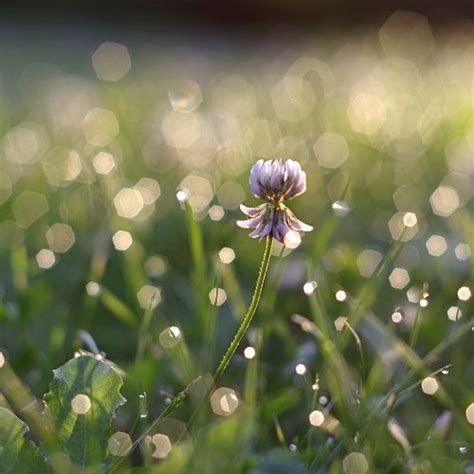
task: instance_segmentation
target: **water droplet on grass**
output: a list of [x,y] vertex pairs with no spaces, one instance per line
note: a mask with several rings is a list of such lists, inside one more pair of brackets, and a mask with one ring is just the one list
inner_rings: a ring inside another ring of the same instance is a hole
[[350,211],[350,206],[344,201],[338,200],[333,203],[332,206],[334,213],[337,217],[344,217],[348,215]]

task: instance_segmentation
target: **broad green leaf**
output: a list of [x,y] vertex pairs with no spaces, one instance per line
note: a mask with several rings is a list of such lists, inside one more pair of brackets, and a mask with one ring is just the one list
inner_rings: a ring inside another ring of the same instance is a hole
[[82,355],[69,361],[63,366],[54,371],[54,378],[50,386],[50,390],[44,397],[47,409],[56,425],[58,439],[74,464],[85,465],[93,465],[103,462],[106,457],[107,440],[111,433],[111,422],[116,408],[126,401],[120,394],[120,389],[123,384],[122,379],[110,365],[91,356]]
[[13,474],[28,474],[32,473],[37,474],[49,474],[51,471],[43,457],[41,455],[37,447],[30,441],[26,440],[23,445],[16,462],[11,472]]
[[20,419],[8,409],[0,407],[0,471],[2,474],[11,473],[18,474],[35,472],[39,474],[45,472],[49,472],[44,460],[40,455],[34,444],[24,438],[24,434],[29,431],[28,426]]
[[25,442],[24,435],[29,429],[26,424],[10,411],[4,408],[0,407],[0,472],[7,473],[12,469]]

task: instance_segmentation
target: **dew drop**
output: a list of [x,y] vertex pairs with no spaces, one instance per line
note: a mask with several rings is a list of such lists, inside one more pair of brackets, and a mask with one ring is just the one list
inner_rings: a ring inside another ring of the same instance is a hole
[[182,190],[178,190],[180,191],[177,191],[176,196],[177,200],[181,203],[183,203],[187,202],[188,198],[188,196],[186,192]]
[[319,397],[319,403],[323,406],[327,405],[328,401],[329,401],[327,397],[323,395]]
[[139,415],[141,419],[146,419],[148,416],[148,410],[146,393],[144,392],[140,394],[139,395]]
[[339,200],[333,203],[332,206],[334,213],[337,217],[344,217],[348,215],[350,211],[350,207],[347,202]]

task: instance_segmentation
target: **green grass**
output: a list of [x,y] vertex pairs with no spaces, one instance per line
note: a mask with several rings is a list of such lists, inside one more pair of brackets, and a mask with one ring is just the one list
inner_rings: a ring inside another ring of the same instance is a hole
[[[474,249],[472,138],[474,131],[469,49],[453,35],[438,36],[433,52],[415,58],[416,49],[401,52],[401,57],[386,57],[374,32],[338,37],[320,33],[282,55],[236,47],[231,56],[197,45],[192,54],[156,45],[152,53],[143,46],[131,46],[132,68],[120,82],[100,81],[87,61],[92,51],[80,46],[65,60],[66,44],[47,50],[38,45],[40,63],[55,59],[62,71],[30,61],[21,47],[8,75],[19,80],[5,85],[0,112],[0,346],[5,362],[0,369],[0,446],[0,472],[72,472],[71,462],[84,472],[189,473],[363,473],[363,457],[370,473],[470,473],[473,468],[474,432],[465,411],[473,402],[473,298],[458,298],[459,287],[473,288],[473,257],[463,258],[461,244]],[[249,168],[258,157],[299,159],[308,176],[308,192],[289,203],[298,217],[316,227],[293,252],[274,243],[267,277],[255,316],[234,356],[216,371],[251,302],[265,243],[252,240],[236,224],[239,202],[255,203],[247,184]],[[120,129],[110,140],[89,135],[110,132],[99,122],[88,132],[84,116],[94,107],[113,111]],[[125,210],[115,198],[121,189],[133,188],[142,177],[156,180],[161,190],[152,200],[145,191]],[[228,417],[216,414],[208,400],[211,390],[224,387],[235,391],[239,407]],[[72,162],[58,181],[62,161],[48,168],[57,146],[76,150],[82,167],[75,175]],[[108,438],[117,431],[130,434],[133,445],[124,456],[115,456]],[[74,243],[63,254],[64,240],[50,237],[53,223],[69,224],[74,233]],[[153,435],[167,434],[173,447],[165,459],[154,458]],[[93,161],[99,152],[111,153],[116,163],[113,172],[100,175]],[[70,404],[77,393],[88,394],[94,408],[85,415],[74,414]],[[122,252],[112,240],[117,231],[129,232],[134,242]],[[427,241],[432,235],[444,237],[447,249],[438,256]],[[394,268],[407,269],[410,281],[399,285],[389,279]],[[235,250],[236,260],[224,264],[217,254],[224,246]],[[50,269],[41,260],[40,249],[53,249],[55,260]],[[417,228],[403,228],[404,212],[416,212]],[[321,426],[311,426],[309,416],[316,409],[325,415]],[[446,311],[457,305],[463,317],[452,322]],[[451,194],[438,201],[433,192],[445,185]],[[302,285],[316,280],[316,291],[305,295]],[[347,203],[349,213],[331,208],[337,200]],[[186,205],[175,198],[180,189],[189,195]],[[245,347],[255,348],[255,358],[244,358]],[[36,212],[42,195],[47,202],[46,211]],[[398,324],[390,318],[397,309],[404,315]],[[432,377],[438,388],[431,395],[426,392]],[[338,289],[347,292],[343,302],[334,298]],[[274,87],[287,74],[287,89]],[[357,101],[357,93],[366,94],[367,106]],[[296,364],[305,364],[305,374],[297,375]],[[412,294],[424,292],[427,306]],[[38,193],[21,202],[24,191]]]

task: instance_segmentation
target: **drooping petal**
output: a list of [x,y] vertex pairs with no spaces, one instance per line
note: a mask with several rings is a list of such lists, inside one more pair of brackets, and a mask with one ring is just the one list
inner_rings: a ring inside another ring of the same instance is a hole
[[258,226],[261,221],[261,217],[256,217],[251,219],[243,220],[239,220],[236,222],[239,227],[247,229],[253,228],[257,226]]
[[289,232],[298,234],[314,230],[311,226],[297,219],[290,209],[284,205],[284,201],[304,193],[306,189],[306,173],[302,171],[301,166],[296,160],[279,160],[258,160],[251,169],[249,180],[250,186],[254,195],[268,202],[254,207],[240,206],[241,211],[250,219],[236,221],[239,227],[252,229],[249,236],[253,238],[262,238],[270,235],[280,242],[285,244],[285,237]]
[[262,204],[258,206],[254,207],[248,207],[242,204],[240,206],[240,210],[246,215],[250,217],[255,217],[262,212],[263,209],[265,208],[266,204]]
[[271,234],[273,228],[275,216],[275,212],[273,209],[269,209],[265,216],[263,221],[265,225],[261,231],[261,237],[265,237]]
[[313,230],[312,226],[305,223],[297,218],[296,217],[292,211],[288,208],[286,208],[285,211],[286,220],[288,227],[292,230],[299,232],[309,232]]
[[277,216],[275,219],[275,223],[272,230],[272,234],[275,239],[284,244],[284,240],[285,236],[290,229],[288,227],[285,222],[285,217],[284,210],[279,210]]
[[255,238],[259,238],[268,236],[271,232],[273,224],[273,219],[274,211],[271,209],[267,209],[266,212],[258,217],[258,223],[253,231],[249,235],[250,237]]
[[288,224],[291,229],[292,230],[300,232],[310,232],[314,230],[313,226],[307,224],[300,220],[295,217],[295,218],[292,219],[288,221]]

